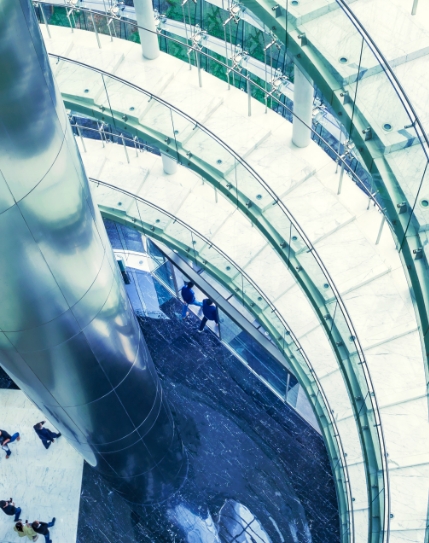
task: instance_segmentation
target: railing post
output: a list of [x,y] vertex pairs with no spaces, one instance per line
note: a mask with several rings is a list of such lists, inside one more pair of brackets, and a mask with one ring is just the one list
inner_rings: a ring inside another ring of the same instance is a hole
[[123,134],[120,134],[120,136],[122,140],[123,145],[126,157],[128,163],[130,163],[130,160],[128,155],[127,148],[125,142],[125,138],[124,140]]
[[87,152],[86,148],[81,132],[79,125],[78,125],[76,121],[75,127],[76,126],[79,137],[80,137],[81,143],[85,153]]
[[97,28],[96,27],[92,11],[90,15],[91,16],[91,20],[94,28],[94,30],[96,37],[98,45],[98,46],[101,50],[101,45]]
[[338,142],[338,149],[337,153],[338,157],[336,160],[336,166],[335,173],[336,175],[338,171],[339,159],[340,155],[341,157],[341,132],[340,130],[340,134]]
[[100,138],[102,142],[102,146],[103,148],[105,147],[103,133],[104,135],[104,127],[103,123],[100,125],[98,125],[98,129],[100,136]]
[[51,36],[48,23],[47,22],[46,16],[44,12],[43,5],[41,2],[39,5],[41,12],[44,23],[46,27],[47,33],[49,37],[50,39],[51,37]]
[[342,160],[341,163],[340,175],[338,189],[337,194],[339,195],[341,194],[343,178],[344,174],[345,163],[343,158]]
[[138,140],[137,136],[134,136],[133,140],[134,142],[136,153],[136,157],[138,157],[138,152],[140,147],[138,146],[137,145]]
[[416,15],[418,3],[418,0],[414,0],[412,9],[412,13],[411,13],[413,16]]
[[251,116],[251,83],[249,75],[247,81],[247,85],[248,103],[248,116]]
[[377,245],[379,242],[381,238],[382,233],[385,221],[385,215],[383,214],[377,237],[375,244]]
[[66,14],[70,24],[71,32],[71,33],[75,33],[74,32],[72,21],[71,15],[72,11],[72,8],[68,9],[66,9]]
[[200,61],[200,52],[196,50],[195,52],[196,54],[196,60],[198,72],[199,87],[202,87],[202,79]]

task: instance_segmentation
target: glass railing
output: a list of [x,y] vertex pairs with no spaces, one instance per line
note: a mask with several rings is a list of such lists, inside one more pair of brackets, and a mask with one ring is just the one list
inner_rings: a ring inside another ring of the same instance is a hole
[[[196,68],[200,84],[204,82],[200,72],[207,72],[244,91],[270,109],[291,121],[293,117],[292,109],[293,99],[293,63],[281,41],[268,29],[253,19],[248,11],[239,10],[237,30],[242,25],[241,32],[231,32],[230,23],[226,23],[230,15],[227,1],[224,8],[201,0],[183,10],[179,2],[172,1],[165,14],[173,19],[158,15],[158,32],[160,49]],[[101,47],[99,34],[140,43],[136,21],[128,18],[131,14],[118,8],[112,15],[112,5],[101,1],[96,11],[66,0],[55,2],[34,2],[39,20],[49,30],[50,25],[87,30],[95,33],[97,44]],[[364,167],[356,147],[349,146],[344,127],[338,121],[329,105],[322,102],[320,92],[316,92],[313,115],[312,138],[333,159],[344,163],[347,173],[368,195],[378,208],[377,193],[372,178]],[[203,10],[197,7],[203,3],[207,6]]]
[[[346,128],[350,142],[356,140],[356,149],[351,149],[343,144],[322,137],[323,127],[319,122],[319,134],[313,129],[313,139],[333,157],[341,156],[354,180],[378,202],[383,210],[391,206],[392,202],[375,183],[380,174],[376,165],[368,166],[375,177],[366,176],[354,154],[363,140],[373,159],[412,146],[410,162],[418,167],[418,173],[408,174],[402,162],[394,155],[385,167],[396,189],[407,199],[413,217],[424,214],[427,200],[423,196],[419,207],[417,199],[422,187],[429,155],[428,138],[423,127],[392,69],[343,0],[336,0],[340,9],[335,11],[334,16],[340,19],[342,42],[348,44],[343,56],[337,57],[335,47],[330,32],[319,33],[314,18],[302,23],[307,17],[299,15],[299,8],[292,4],[285,16],[290,30],[297,27],[302,33],[302,42],[316,56],[336,82],[336,88],[342,89],[341,98],[344,106],[350,106],[351,114]],[[205,2],[206,8],[202,9],[199,2],[183,10],[180,2],[171,2],[165,16],[181,22],[188,28],[187,38],[179,37],[172,32],[162,30],[163,16],[159,16],[159,40],[161,49],[246,91],[272,109],[292,118],[291,101],[277,91],[293,80],[293,63],[282,42],[266,27],[258,27],[246,20],[246,11],[238,4],[225,2],[224,8]],[[138,27],[135,21],[112,15],[111,11],[103,12],[106,6],[100,3],[100,11],[93,11],[70,3],[64,6],[37,1],[39,20],[44,23],[79,28],[139,42]],[[212,51],[207,47],[194,45],[195,27],[198,23],[198,33],[225,39],[226,51],[224,55]],[[245,68],[248,55],[268,64],[268,77],[265,81]],[[408,229],[412,237],[415,233],[409,220],[398,243],[402,249]],[[233,23],[236,32],[230,32],[231,21],[225,24],[232,9],[235,13]],[[322,103],[315,111],[315,120],[320,112],[326,105]],[[422,156],[414,145],[419,143],[423,145]],[[371,86],[364,81],[375,74],[377,81],[371,78]],[[389,117],[395,116],[395,124]],[[380,103],[375,104],[375,95]],[[401,184],[401,177],[407,178]],[[359,175],[354,175],[357,167]],[[237,45],[241,50],[234,50]],[[377,92],[380,87],[384,92]]]
[[[272,340],[287,360],[293,360],[293,366],[300,381],[303,385],[318,420],[330,454],[332,467],[337,489],[343,535],[347,540],[354,541],[353,508],[352,494],[345,453],[334,415],[322,386],[312,365],[300,343],[288,324],[259,287],[252,280],[243,269],[210,240],[190,226],[158,206],[116,186],[94,179],[90,179],[92,193],[104,217],[127,225],[138,230],[148,237],[162,242],[185,258],[193,261],[203,268],[243,303],[268,332]],[[285,399],[284,391],[279,391],[279,377],[283,372],[287,382],[286,366],[270,372],[255,368],[261,377]],[[289,380],[288,394],[292,394],[291,384]],[[224,324],[227,330],[230,317]]]
[[[366,444],[366,458],[361,457],[371,471],[369,478],[371,486],[379,488],[376,500],[384,503],[386,464],[384,439],[377,401],[362,347],[338,290],[314,247],[283,202],[272,189],[241,157],[203,125],[160,98],[115,76],[81,63],[55,55],[53,59],[53,70],[67,107],[74,111],[83,112],[104,121],[108,118],[115,127],[139,136],[188,167],[201,174],[248,216],[271,242],[311,301],[329,337],[342,373],[350,388],[350,397],[362,441]],[[252,302],[258,305],[258,296],[254,292]],[[326,169],[333,165],[328,161]],[[384,477],[381,482],[378,473]]]
[[[426,230],[429,208],[429,201],[426,197],[425,181],[428,174],[428,141],[425,130],[395,73],[344,0],[337,0],[338,9],[329,14],[329,28],[324,26],[319,15],[311,13],[311,2],[289,2],[289,12],[278,5],[274,16],[271,7],[260,2],[262,8],[268,15],[260,18],[270,24],[275,21],[286,29],[290,55],[300,53],[303,65],[322,89],[328,86],[335,91],[334,99],[345,114],[343,123],[346,127],[349,140],[354,141],[373,176],[373,184],[368,188],[364,181],[352,175],[356,182],[371,195],[386,215],[397,238],[397,246],[406,261],[407,269],[417,269],[417,273],[409,275],[415,290],[423,329],[427,329],[427,272],[423,245],[419,235],[419,230]],[[246,71],[233,66],[233,60],[227,57],[225,62],[211,57],[208,65],[214,64],[220,74],[222,65],[224,74],[231,69],[240,85],[250,80],[251,94],[261,96],[266,100],[273,87],[246,77]],[[390,513],[389,496],[382,489],[385,506],[383,511],[380,530],[388,537]],[[383,487],[387,488],[387,464],[384,445],[379,460],[385,477]],[[288,106],[271,95],[267,102],[288,111]],[[326,141],[326,147],[331,155],[338,157],[338,153]],[[239,21],[236,36],[240,34],[240,25],[245,29],[244,22]],[[193,49],[193,45],[189,43],[181,49]],[[373,492],[372,499],[380,492],[379,488]],[[197,51],[202,57],[206,51]],[[340,164],[346,162],[343,158],[339,158]],[[163,36],[167,43],[174,42]],[[350,331],[348,324],[343,330]],[[378,436],[383,439],[382,430]],[[188,21],[195,23],[191,16]]]
[[[337,0],[339,8],[329,17],[296,24],[296,28],[306,36],[304,49],[316,57],[319,63],[334,81],[330,84],[342,91],[340,95],[348,118],[346,125],[349,139],[355,141],[357,146],[364,144],[373,162],[369,168],[375,179],[382,177],[384,192],[380,186],[379,197],[392,220],[399,214],[402,232],[398,231],[399,223],[395,229],[401,249],[408,234],[415,235],[415,227],[420,228],[429,222],[429,211],[419,204],[419,197],[424,198],[424,186],[429,155],[429,142],[424,128],[393,70],[359,22],[346,2]],[[322,31],[328,24],[336,26],[337,36],[327,35]],[[406,172],[412,167],[412,174]],[[398,214],[396,205],[400,205]]]
[[[295,409],[299,415],[312,425],[313,417],[307,419],[311,406],[305,402],[298,402],[298,391],[300,386],[295,375],[291,373],[284,363],[279,362],[280,353],[276,358],[266,350],[267,332],[261,330],[261,324],[244,307],[241,301],[221,284],[203,268],[199,267],[196,262],[192,261],[192,268],[204,284],[212,287],[222,296],[229,311],[224,311],[218,306],[219,322],[217,326],[209,321],[206,325],[211,331],[254,375],[282,401]],[[120,227],[121,234],[114,237],[112,246],[116,254],[124,255],[125,263],[130,255],[135,263],[135,257],[145,255],[149,260],[150,268],[161,309],[164,302],[174,297],[182,306],[181,287],[189,278],[169,260],[152,239],[145,236],[147,251],[140,242],[141,247],[135,247],[138,243],[135,239],[136,230],[111,221],[107,223],[109,237],[114,226],[117,233]],[[208,295],[200,290],[203,286],[198,281],[194,287],[196,299],[200,301]],[[241,320],[239,324],[228,315],[236,310],[238,306],[241,310],[237,312],[247,323],[244,327]],[[139,270],[134,268],[131,262],[132,278],[138,285],[139,277]],[[142,284],[138,289],[139,296],[145,288],[146,278],[144,274]],[[189,306],[188,310],[199,316],[200,312],[198,307]],[[153,294],[151,290],[148,294],[149,305],[153,304]],[[187,266],[189,262],[189,255],[181,261]],[[124,238],[127,234],[132,236],[131,241]]]

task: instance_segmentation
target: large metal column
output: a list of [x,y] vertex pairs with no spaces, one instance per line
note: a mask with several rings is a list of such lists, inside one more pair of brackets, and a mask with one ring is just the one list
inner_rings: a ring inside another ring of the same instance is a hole
[[306,76],[295,63],[294,68],[294,87],[293,110],[295,115],[293,119],[293,143],[298,147],[302,148],[308,146],[311,140],[311,132],[310,128],[312,125],[312,116],[314,89],[312,84]]
[[30,0],[0,0],[0,329],[0,361],[5,370],[90,464],[96,467],[127,500],[138,503],[151,503],[164,498],[179,486],[186,470],[184,453],[154,367],[139,326],[131,309],[98,209],[93,202],[86,177],[60,94],[53,79],[48,59]]
[[143,55],[144,58],[151,60],[157,58],[160,53],[158,39],[156,32],[155,21],[152,0],[134,0],[134,4],[137,23],[139,27],[139,32]]

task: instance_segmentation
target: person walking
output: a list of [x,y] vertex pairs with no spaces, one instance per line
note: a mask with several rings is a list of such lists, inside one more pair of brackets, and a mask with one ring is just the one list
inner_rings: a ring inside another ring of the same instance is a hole
[[38,537],[37,533],[33,530],[32,526],[27,521],[23,524],[21,520],[15,524],[14,531],[18,533],[19,537],[26,537],[33,541],[37,541]]
[[62,433],[55,433],[48,429],[43,427],[46,421],[42,421],[33,426],[34,429],[41,440],[47,450],[54,441],[54,439],[60,437]]
[[182,315],[182,319],[185,319],[188,314],[188,306],[191,305],[202,307],[203,303],[196,300],[194,291],[191,289],[194,287],[194,283],[191,281],[185,283],[181,290],[181,295],[185,305],[183,306]]
[[52,540],[50,538],[50,533],[49,528],[54,526],[55,524],[56,518],[54,517],[50,523],[42,522],[35,520],[31,525],[32,529],[38,534],[44,535],[45,539],[45,543],[52,543]]
[[15,522],[19,521],[20,519],[21,508],[19,507],[15,507],[15,505],[13,501],[13,498],[9,498],[11,499],[6,501],[4,500],[0,500],[0,507],[5,514],[9,516],[15,515],[14,521]]
[[2,448],[6,453],[6,459],[8,459],[12,453],[9,448],[9,444],[15,441],[15,440],[19,441],[20,439],[20,434],[17,432],[12,435],[12,436],[7,432],[4,430],[0,430],[0,445]]
[[202,310],[204,316],[201,322],[199,327],[198,332],[203,332],[205,326],[208,320],[213,321],[219,326],[219,320],[217,308],[214,304],[212,300],[207,298],[203,300]]

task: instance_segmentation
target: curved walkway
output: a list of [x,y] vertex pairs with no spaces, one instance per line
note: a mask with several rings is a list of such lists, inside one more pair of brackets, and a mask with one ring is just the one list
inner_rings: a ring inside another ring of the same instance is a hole
[[[378,196],[390,220],[405,272],[413,289],[421,326],[420,330],[425,352],[429,351],[429,290],[428,259],[429,191],[428,144],[427,97],[429,24],[425,15],[428,7],[420,5],[420,14],[413,18],[410,5],[394,0],[388,4],[380,0],[360,0],[352,2],[337,0],[288,2],[288,9],[274,10],[274,0],[244,0],[244,4],[287,43],[289,55],[309,73],[322,93],[326,102],[332,105],[359,151],[373,178]],[[397,76],[409,94],[408,103],[391,74]],[[373,38],[390,65],[387,66],[371,44]],[[422,131],[414,111],[422,118]],[[364,39],[362,34],[368,34],[371,38]],[[427,381],[429,375],[426,355]]]
[[[316,245],[345,299],[365,349],[366,360],[375,384],[376,393],[382,408],[390,464],[404,467],[427,463],[427,426],[421,433],[420,443],[412,443],[396,436],[406,434],[412,427],[420,429],[427,421],[427,410],[420,405],[425,402],[425,382],[422,359],[412,304],[398,259],[390,240],[381,240],[387,247],[378,253],[367,237],[369,228],[374,239],[377,229],[370,224],[375,211],[366,212],[366,198],[351,184],[346,188],[355,191],[344,206],[345,189],[340,200],[333,194],[332,183],[336,183],[334,167],[320,149],[297,150],[290,144],[290,126],[262,114],[246,119],[241,92],[220,90],[220,82],[210,80],[210,87],[203,96],[178,63],[174,78],[174,92],[169,84],[167,66],[179,62],[163,57],[162,62],[151,63],[148,69],[153,71],[150,86],[158,83],[161,94],[165,99],[171,88],[171,101],[207,125],[259,171],[266,182],[273,186],[292,210]],[[281,272],[270,277],[280,289],[272,293],[277,309],[291,312],[291,327],[307,342],[312,364],[333,360],[333,365],[317,369],[318,375],[326,381],[324,387],[332,386],[328,397],[340,401],[337,413],[339,422],[344,422],[343,437],[352,427],[350,400],[346,393],[342,403],[339,397],[341,375],[329,345],[322,358],[324,333],[312,335],[312,319],[304,314],[305,301],[301,307],[296,304],[294,280],[286,281],[284,265]],[[102,52],[83,47],[85,39],[79,36],[79,45],[72,44],[69,33],[66,38],[57,40],[57,54],[69,54],[87,58],[124,78],[127,71],[129,80],[143,75],[135,71],[136,62],[142,63],[135,46],[123,45],[130,50],[120,53],[119,41],[109,53],[107,45]],[[406,492],[392,492],[392,528],[421,530],[424,525],[427,501],[415,515],[413,524],[408,523]],[[356,538],[366,542],[368,532],[361,523],[367,524],[367,489],[356,482],[353,491],[355,502]],[[249,249],[261,251],[258,260],[264,258],[264,267],[243,259],[242,267],[252,269],[254,282],[267,281],[267,270],[274,270],[262,254],[264,246],[249,247],[248,240],[243,240],[244,254],[251,257],[256,255]],[[398,380],[405,344],[409,355],[407,377],[412,378],[406,391]],[[147,109],[154,124],[159,118],[153,107]],[[421,479],[418,486],[423,489],[427,499],[427,480]],[[356,442],[350,441],[350,454],[357,452]],[[395,484],[405,483],[404,477],[398,476]],[[197,208],[195,203],[188,211],[190,217]],[[394,494],[399,513],[395,514],[393,504]],[[356,466],[363,470],[364,463],[359,459]],[[386,327],[386,316],[391,318],[391,325]],[[323,330],[316,317],[316,329]],[[390,417],[400,411],[400,417]],[[385,365],[379,364],[381,359],[386,360]],[[201,150],[197,144],[195,155]],[[268,162],[274,156],[275,164]],[[240,229],[236,226],[237,240]],[[88,86],[87,78],[81,81]],[[399,322],[395,330],[390,328]]]
[[[123,149],[111,143],[104,151],[100,142],[90,142],[91,148],[88,153],[83,154],[87,170],[90,175],[97,173],[100,178],[114,184],[118,184],[118,176],[123,180],[119,183],[120,187],[132,190],[133,179],[140,181],[139,195],[156,202],[163,207],[169,207],[173,200],[177,215],[197,228],[209,227],[207,219],[203,221],[199,220],[192,211],[196,201],[192,197],[190,202],[186,203],[186,190],[184,190],[185,202],[178,198],[178,192],[171,187],[177,184],[182,185],[184,177],[189,180],[189,172],[185,171],[179,172],[174,176],[164,176],[159,159],[149,154],[142,155],[137,158],[130,154],[131,165],[127,165]],[[350,475],[355,503],[356,532],[357,540],[366,541],[365,529],[363,524],[365,511],[356,511],[357,508],[362,508],[362,501],[358,501],[360,496],[357,475],[359,465],[353,465],[356,460],[353,441],[350,432],[350,420],[343,414],[343,418],[337,422],[341,434],[345,436],[346,450],[348,457]],[[213,189],[206,184],[201,186],[201,192],[198,201],[199,216],[210,217],[210,209],[213,205],[215,200]],[[108,191],[97,189],[95,193],[96,198],[102,206],[114,209],[114,213],[123,213],[124,202],[121,198],[121,206],[118,206],[118,201],[110,195],[110,203]],[[301,338],[307,350],[313,343],[313,350],[320,355],[317,331],[313,331]],[[321,380],[323,385],[329,389],[328,397],[332,397],[332,391],[337,385],[334,381],[330,387],[329,371]],[[247,225],[248,230],[242,233],[247,240],[252,239],[252,227]],[[261,286],[267,284],[273,279],[273,275],[265,273],[265,282],[261,281]],[[138,167],[142,167],[146,180],[141,184],[142,176],[138,174]],[[144,218],[149,222],[156,223],[158,215]],[[167,235],[172,233],[171,226],[164,225],[164,230]],[[374,349],[374,357],[377,358],[384,349]],[[135,213],[131,207],[128,213],[130,223]],[[148,169],[147,161],[154,163],[148,175]],[[158,186],[160,192],[153,194],[153,186]],[[100,165],[100,154],[105,156],[105,162]],[[398,472],[398,481],[402,482],[402,475]],[[395,347],[405,344],[399,340]],[[395,476],[393,473],[393,486],[396,487]],[[222,248],[228,250],[228,243],[224,244]],[[225,222],[225,228],[229,227],[231,223]],[[195,179],[194,183],[199,183],[200,179]],[[206,189],[206,198],[202,197]],[[399,382],[402,376],[397,376]],[[125,176],[128,181],[124,183]],[[379,381],[383,380],[382,374]],[[387,352],[385,355],[387,364]],[[388,393],[388,385],[385,392]],[[164,178],[164,183],[160,180]],[[360,203],[366,204],[366,201]],[[177,232],[177,228],[173,233]],[[210,235],[210,231],[206,232]]]

